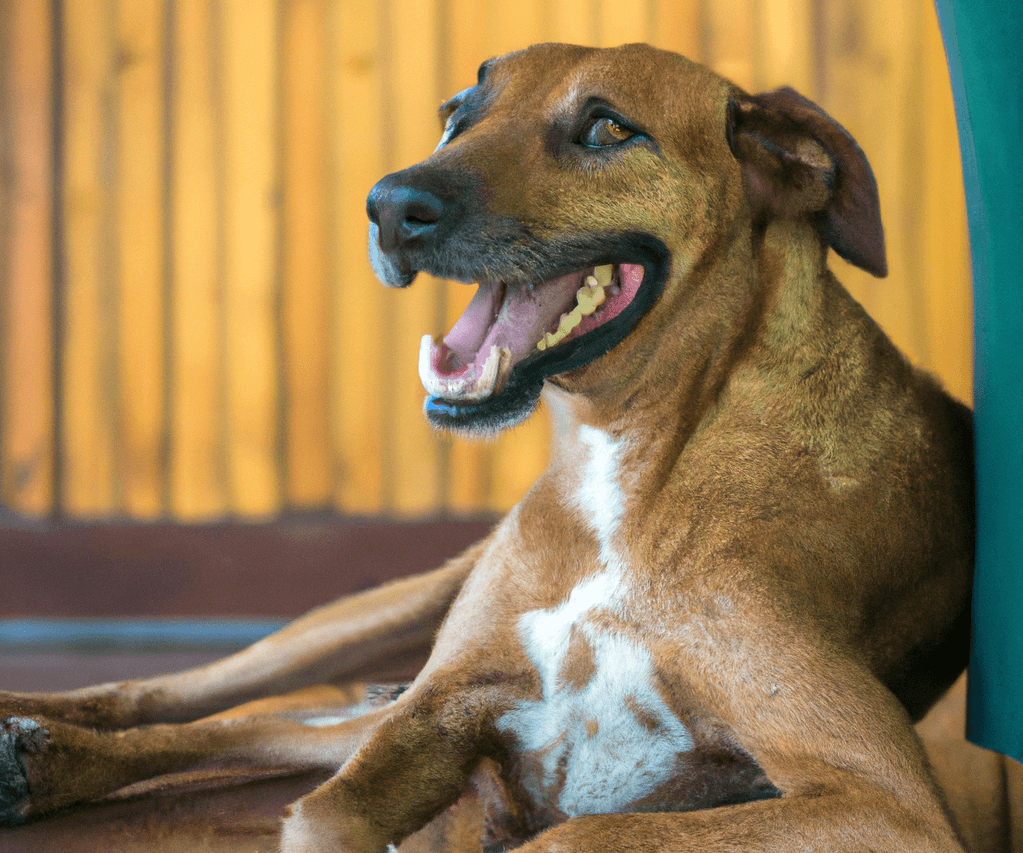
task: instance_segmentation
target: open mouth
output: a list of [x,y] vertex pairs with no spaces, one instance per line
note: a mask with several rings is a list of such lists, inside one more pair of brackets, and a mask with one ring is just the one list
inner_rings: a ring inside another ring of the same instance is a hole
[[[472,301],[444,338],[423,337],[418,368],[427,395],[423,410],[432,426],[466,435],[491,435],[526,420],[538,405],[544,384],[549,377],[569,374],[602,357],[623,341],[658,300],[665,285],[671,258],[665,243],[646,232],[626,231],[615,234],[594,235],[542,245],[545,271],[538,270],[536,276],[493,277],[480,281]],[[444,277],[445,265],[433,265],[432,274]]]
[[535,285],[483,280],[465,312],[442,340],[425,335],[421,343],[418,374],[428,395],[455,404],[470,404],[496,396],[505,388],[516,369],[546,362],[555,365],[559,349],[566,353],[570,344],[614,321],[633,302],[645,277],[642,265],[622,263],[592,266]]

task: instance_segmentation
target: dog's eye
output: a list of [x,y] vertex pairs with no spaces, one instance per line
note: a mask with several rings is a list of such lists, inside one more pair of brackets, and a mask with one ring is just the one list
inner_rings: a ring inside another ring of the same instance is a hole
[[580,140],[582,144],[591,147],[603,147],[616,145],[627,141],[635,136],[635,132],[613,119],[606,117],[598,117],[589,124],[583,133]]

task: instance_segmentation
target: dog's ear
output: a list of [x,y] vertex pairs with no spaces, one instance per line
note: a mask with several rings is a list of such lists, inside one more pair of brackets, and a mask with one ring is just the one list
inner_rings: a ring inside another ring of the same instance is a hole
[[737,96],[728,103],[728,142],[741,167],[755,217],[779,218],[808,215],[828,244],[843,258],[880,278],[887,274],[884,239],[876,181],[864,154],[847,131],[813,103],[787,87],[757,96]]

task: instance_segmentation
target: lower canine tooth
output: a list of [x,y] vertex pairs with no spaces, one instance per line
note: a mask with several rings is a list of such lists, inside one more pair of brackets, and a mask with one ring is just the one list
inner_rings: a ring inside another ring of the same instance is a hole
[[492,346],[486,360],[475,377],[469,376],[446,377],[434,373],[431,362],[432,338],[426,334],[421,341],[419,364],[419,375],[424,388],[429,395],[442,398],[462,400],[479,400],[490,396],[497,391],[502,378],[507,375],[512,356],[510,349]]

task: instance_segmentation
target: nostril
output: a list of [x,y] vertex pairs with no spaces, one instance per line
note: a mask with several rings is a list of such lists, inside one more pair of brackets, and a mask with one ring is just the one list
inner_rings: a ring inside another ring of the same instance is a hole
[[412,231],[420,232],[439,222],[443,213],[443,203],[430,193],[416,190],[407,190],[407,196],[403,199],[404,207],[402,220],[405,227]]
[[412,239],[425,236],[437,226],[444,217],[445,207],[443,201],[428,191],[406,186],[392,186],[385,179],[374,187],[367,200],[367,212],[371,221],[379,226],[379,239],[381,247],[386,250],[391,250]]

